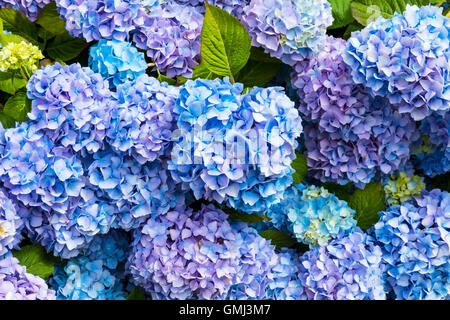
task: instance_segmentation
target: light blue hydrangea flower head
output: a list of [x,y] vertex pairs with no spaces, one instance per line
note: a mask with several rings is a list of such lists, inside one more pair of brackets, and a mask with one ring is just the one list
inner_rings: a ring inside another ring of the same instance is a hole
[[414,144],[410,153],[413,155],[413,162],[418,169],[422,169],[425,175],[432,177],[450,171],[450,112],[447,112],[443,117],[436,113],[433,113],[422,121],[419,128],[420,137]]
[[133,81],[140,75],[144,74],[147,68],[147,64],[145,60],[144,54],[140,52],[128,42],[116,40],[109,40],[101,39],[98,43],[90,48],[89,61],[89,65],[94,72],[100,73],[103,77],[109,81],[110,88],[114,88],[127,81]]
[[12,249],[16,246],[21,239],[21,235],[20,235],[23,224],[20,217],[17,212],[14,202],[8,197],[8,192],[6,189],[0,188],[0,260]]
[[334,194],[330,193],[322,187],[308,186],[301,184],[292,186],[286,190],[283,200],[270,208],[267,214],[276,228],[292,233],[299,241],[306,244],[323,246],[327,244],[330,240],[342,233],[348,233],[356,227],[356,220],[354,219],[355,211],[349,207],[346,202],[337,198]]
[[141,0],[91,0],[87,1],[83,0],[57,0],[56,2],[60,16],[66,21],[66,28],[72,36],[86,39],[87,42],[103,39],[111,40],[112,39],[123,41],[129,38],[129,32],[135,29],[135,25],[143,24],[143,16],[145,13]]
[[28,115],[37,130],[44,133],[56,144],[72,148],[75,152],[90,153],[96,152],[102,148],[105,135],[110,122],[110,110],[114,101],[110,98],[112,94],[109,90],[108,83],[100,74],[94,72],[90,69],[77,64],[63,66],[58,63],[48,66],[35,72],[27,84],[27,95],[32,101],[32,109]]
[[450,237],[450,193],[435,189],[430,192],[424,192],[422,196],[398,206],[393,206],[384,212],[380,213],[380,220],[374,227],[374,235],[383,252],[382,258],[387,267],[385,273],[387,288],[387,292],[391,293],[396,300],[449,299],[450,296],[449,290],[450,286],[450,253],[449,249]]
[[179,75],[187,77],[192,77],[192,68],[200,62],[200,39],[204,16],[197,7],[179,4],[173,1],[165,5],[152,8],[145,14],[144,19],[142,23],[136,23],[136,29],[133,33],[133,41],[138,49],[146,50],[147,56],[153,60],[160,71],[169,77],[174,77]]
[[301,257],[301,269],[300,273],[305,291],[308,299],[319,300],[383,300],[386,298],[383,280],[383,273],[382,250],[379,246],[375,244],[374,239],[359,229],[355,229],[354,231],[347,235],[342,234],[325,246],[318,247],[314,247]]
[[264,48],[266,52],[288,64],[292,65],[320,51],[325,43],[327,27],[331,25],[333,21],[332,13],[330,4],[325,0],[252,0],[249,5],[244,8],[244,12],[241,19],[252,39],[252,45]]
[[18,260],[11,255],[3,259],[0,259],[0,300],[55,300],[55,293],[53,290],[49,289],[45,281],[39,277],[26,272],[26,267],[20,265]]
[[174,111],[178,117],[179,138],[175,139],[169,168],[175,180],[182,183],[184,187],[192,189],[196,198],[212,199],[221,203],[227,200],[231,206],[250,212],[265,211],[270,203],[279,201],[279,192],[286,188],[292,181],[290,164],[295,157],[296,139],[302,131],[301,120],[293,102],[285,95],[281,88],[276,87],[263,89],[255,88],[248,94],[242,95],[243,84],[232,84],[226,79],[188,81],[181,89]]
[[0,3],[0,8],[11,8],[15,10],[19,11],[24,14],[32,21],[36,20],[40,12],[45,6],[51,2],[51,0],[2,0]]
[[117,152],[122,152],[131,156],[142,164],[153,161],[164,155],[169,148],[175,126],[175,118],[173,110],[179,91],[177,87],[168,85],[167,83],[160,83],[157,79],[145,75],[141,75],[133,82],[128,82],[118,87],[116,96],[117,102],[111,112],[112,116],[111,125],[107,132],[107,140],[110,146]]
[[69,260],[66,264],[62,263],[58,263],[55,268],[55,272],[49,280],[50,285],[56,292],[56,298],[59,300],[123,300],[129,295],[125,292],[123,283],[124,277],[124,263],[126,259],[128,247],[128,242],[125,234],[115,230],[107,235],[95,237],[88,247],[84,249],[81,256]]
[[397,175],[392,175],[390,178],[386,179],[383,183],[386,194],[386,200],[389,205],[398,205],[406,201],[411,200],[414,196],[418,196],[425,188],[424,178],[416,175],[410,176],[405,172],[401,172]]
[[241,259],[240,248],[245,245],[237,232],[233,230],[227,220],[228,215],[210,205],[203,205],[199,211],[181,207],[164,215],[148,219],[143,227],[134,231],[134,238],[126,268],[131,277],[131,281],[151,295],[152,299],[213,299],[226,293],[233,284],[233,280],[241,267]]
[[450,75],[448,68],[450,61],[450,40],[448,36],[450,29],[450,19],[442,15],[442,8],[431,6],[426,6],[419,8],[415,6],[408,6],[403,14],[396,13],[392,19],[388,20],[381,17],[361,31],[354,32],[348,42],[344,60],[350,67],[354,81],[364,85],[374,95],[387,97],[398,109],[402,113],[410,113],[415,120],[422,120],[433,111],[443,113],[450,109]]

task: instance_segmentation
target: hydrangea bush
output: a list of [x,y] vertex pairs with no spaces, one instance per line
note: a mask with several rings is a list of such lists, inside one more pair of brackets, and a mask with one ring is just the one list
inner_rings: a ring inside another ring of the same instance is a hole
[[450,197],[449,192],[450,138],[450,8],[442,2],[419,7],[419,1],[404,0],[377,9],[378,0],[364,0],[367,8],[354,1],[301,0],[63,0],[21,1],[0,0],[0,300],[138,300],[319,300],[450,299]]

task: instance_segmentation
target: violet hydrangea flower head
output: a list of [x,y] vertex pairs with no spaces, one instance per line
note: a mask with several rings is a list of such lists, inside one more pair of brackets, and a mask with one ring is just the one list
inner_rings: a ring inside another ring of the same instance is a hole
[[6,189],[0,188],[0,260],[12,249],[16,246],[21,239],[21,235],[20,235],[23,224],[20,217],[17,212],[14,202],[7,196],[8,194]]
[[186,77],[192,77],[192,68],[200,62],[200,39],[204,16],[197,7],[189,6],[172,2],[165,5],[152,8],[145,14],[142,23],[136,23],[136,29],[133,33],[133,41],[138,49],[146,50],[147,56],[153,60],[160,71],[169,77],[174,77],[180,75]]
[[2,0],[0,3],[0,8],[11,8],[15,10],[19,11],[27,16],[30,20],[34,22],[37,18],[40,12],[45,6],[51,2],[51,0]]
[[55,300],[55,293],[53,290],[49,289],[45,281],[39,277],[26,272],[26,267],[22,266],[16,258],[10,256],[0,260],[0,300]]
[[175,139],[169,168],[175,180],[187,188],[192,189],[196,198],[204,198],[218,201],[220,203],[227,201],[233,207],[248,211],[265,211],[270,204],[279,200],[279,192],[286,188],[292,181],[290,164],[295,157],[296,139],[302,131],[301,121],[292,101],[277,87],[264,89],[256,88],[246,95],[242,95],[243,84],[231,84],[228,79],[204,80],[197,79],[186,83],[181,89],[174,111],[178,117],[179,139]]
[[386,200],[389,205],[398,205],[406,201],[411,200],[415,196],[419,196],[425,188],[424,178],[416,175],[410,176],[406,172],[401,172],[397,175],[393,175],[388,179],[385,180],[383,184],[386,195]]
[[373,238],[357,228],[354,231],[347,235],[342,234],[325,246],[315,247],[301,256],[301,269],[300,273],[303,285],[308,299],[321,300],[382,300],[386,299],[383,280],[383,274],[382,249],[375,242]]
[[111,125],[107,132],[107,140],[110,146],[117,152],[122,152],[130,155],[143,165],[148,161],[153,161],[164,155],[172,139],[172,133],[175,128],[175,118],[173,112],[173,108],[179,92],[177,87],[168,85],[167,83],[160,83],[157,79],[145,75],[141,75],[133,82],[128,82],[118,87],[116,96],[117,102],[111,112],[112,116]]
[[135,24],[139,25],[142,23],[145,12],[142,5],[141,0],[91,0],[87,1],[83,0],[57,0],[56,2],[59,13],[62,19],[66,21],[66,28],[72,36],[86,39],[87,42],[103,39],[111,40],[112,39],[123,41],[129,38],[129,33],[135,29]]
[[88,247],[83,250],[82,255],[69,260],[67,264],[59,263],[55,266],[55,271],[49,281],[50,285],[56,292],[56,298],[59,300],[123,300],[127,297],[122,280],[124,279],[124,265],[127,255],[128,243],[125,234],[119,231],[113,230],[110,234],[95,237]]
[[63,66],[57,63],[36,71],[30,79],[27,85],[27,95],[32,101],[32,108],[28,116],[38,131],[45,133],[54,143],[67,147],[71,147],[75,152],[90,153],[97,152],[103,145],[103,141],[110,122],[110,110],[114,101],[110,98],[112,94],[109,90],[107,81],[99,74],[86,67],[75,64]]
[[418,168],[423,170],[425,175],[432,177],[450,171],[450,112],[447,112],[443,117],[436,113],[433,113],[420,123],[419,130],[421,137],[415,142],[411,151],[414,163]]
[[393,206],[380,214],[380,220],[374,227],[374,235],[383,252],[382,258],[386,266],[386,276],[387,291],[392,293],[394,298],[399,300],[448,299],[450,295],[449,291],[450,255],[449,247],[450,235],[450,193],[435,189],[429,192],[424,192],[422,196],[398,206]]
[[241,19],[252,39],[252,45],[264,48],[266,52],[275,57],[290,65],[309,57],[313,54],[319,52],[325,43],[327,27],[331,25],[333,20],[330,4],[325,0],[252,0],[249,5],[244,8],[244,12]]
[[244,245],[242,239],[237,232],[233,230],[227,220],[228,215],[211,205],[204,206],[198,211],[181,207],[164,215],[148,219],[142,228],[135,230],[131,252],[129,256],[126,269],[131,276],[131,281],[136,285],[144,289],[154,299],[212,299],[227,292],[240,268],[241,260],[240,247]]
[[392,19],[388,20],[381,17],[361,31],[354,32],[348,42],[344,59],[350,67],[354,81],[364,85],[374,95],[387,97],[398,109],[402,113],[410,113],[416,121],[424,119],[433,111],[443,113],[450,109],[450,74],[448,70],[450,59],[450,41],[448,35],[450,28],[450,19],[442,15],[442,8],[431,6],[426,6],[419,8],[415,6],[408,6],[403,14],[396,13]]
[[116,40],[109,40],[101,39],[98,43],[90,48],[89,65],[93,71],[101,74],[104,78],[108,80],[110,84],[110,88],[114,88],[127,81],[133,81],[138,77],[143,74],[147,68],[147,64],[145,60],[144,54],[140,52],[128,42]]

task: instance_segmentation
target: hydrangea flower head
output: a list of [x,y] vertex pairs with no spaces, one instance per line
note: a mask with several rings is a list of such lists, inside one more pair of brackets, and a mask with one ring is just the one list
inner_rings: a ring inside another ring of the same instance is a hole
[[308,299],[321,300],[383,300],[386,298],[384,289],[383,276],[382,250],[379,246],[375,244],[374,239],[359,229],[355,229],[354,231],[347,235],[342,234],[325,246],[318,247],[314,247],[301,257],[301,276],[303,285]]
[[203,24],[203,15],[197,7],[189,6],[177,3],[173,1],[165,5],[152,8],[145,14],[143,23],[136,24],[136,29],[133,33],[133,40],[137,48],[147,50],[147,56],[151,58],[155,63],[160,71],[169,77],[179,76],[192,77],[192,68],[200,62],[200,41],[201,31]]
[[0,49],[0,71],[4,72],[10,70],[17,70],[23,68],[25,68],[31,72],[37,70],[38,66],[37,62],[44,57],[42,53],[39,48],[30,43],[23,41],[20,43],[10,42],[5,46]]
[[40,12],[45,6],[51,2],[51,0],[2,0],[0,3],[0,8],[11,8],[15,10],[19,11],[26,15],[31,21],[35,21],[37,18]]
[[382,258],[386,266],[386,276],[387,292],[391,292],[397,300],[449,299],[449,277],[450,267],[449,259],[450,253],[449,249],[450,211],[450,193],[436,189],[429,192],[423,192],[422,196],[398,206],[393,206],[384,212],[380,213],[380,220],[374,227],[374,235],[383,252]]
[[138,52],[130,43],[113,39],[114,40],[109,40],[101,39],[98,43],[90,48],[89,65],[94,72],[100,73],[103,77],[109,81],[111,88],[114,88],[123,83],[129,81],[133,81],[140,75],[144,74],[147,68],[147,64],[143,53]]
[[56,2],[61,18],[66,21],[66,28],[72,36],[86,39],[87,42],[103,39],[111,40],[112,39],[123,41],[129,38],[129,33],[135,29],[135,24],[141,24],[145,12],[142,5],[141,0],[91,0],[87,1],[83,0],[57,0]]
[[343,58],[350,67],[354,81],[367,87],[373,95],[387,97],[398,109],[402,113],[410,113],[416,121],[423,119],[433,111],[443,113],[449,110],[450,102],[450,74],[447,69],[450,62],[450,41],[448,35],[450,28],[450,19],[442,15],[443,8],[432,6],[426,6],[419,8],[415,6],[408,6],[403,14],[396,13],[392,19],[388,20],[381,17],[361,31],[354,32],[348,41],[346,53]]
[[111,112],[112,116],[111,125],[107,132],[107,140],[114,150],[118,152],[124,152],[134,157],[139,163],[143,164],[149,161],[153,161],[160,157],[164,154],[172,139],[172,134],[174,130],[175,120],[173,113],[173,108],[179,92],[177,87],[171,86],[166,83],[161,83],[156,79],[145,75],[141,75],[133,82],[128,82],[122,85],[117,88],[117,102],[114,109]]
[[199,212],[188,208],[179,208],[164,215],[149,219],[141,229],[136,229],[130,255],[126,267],[134,284],[142,288],[155,299],[211,299],[224,294],[229,290],[240,267],[241,261],[240,247],[244,245],[241,238],[237,232],[233,230],[227,220],[228,215],[217,209],[213,205],[203,206]]
[[415,175],[413,176],[408,176],[406,172],[401,172],[397,175],[399,176],[393,175],[384,183],[384,189],[386,193],[387,199],[387,203],[390,205],[398,205],[413,198],[414,196],[418,196],[422,191],[425,187],[424,178]]
[[[217,7],[225,10],[237,18],[240,19],[243,13],[244,8],[252,1],[250,0],[207,0],[208,3]],[[189,5],[199,7],[202,13],[204,13],[204,0],[172,0],[175,2],[185,5]]]
[[20,238],[20,234],[21,228],[23,224],[20,217],[17,213],[16,208],[13,202],[7,196],[7,190],[0,188],[0,260],[19,242]]
[[244,8],[244,12],[241,19],[252,39],[252,45],[264,48],[266,52],[288,64],[292,65],[320,51],[325,43],[327,27],[331,25],[333,20],[330,4],[325,0],[252,0],[249,5]]
[[16,258],[10,256],[0,260],[0,300],[55,300],[55,293],[53,290],[49,289],[45,281],[39,277],[26,272],[26,267],[22,266]]

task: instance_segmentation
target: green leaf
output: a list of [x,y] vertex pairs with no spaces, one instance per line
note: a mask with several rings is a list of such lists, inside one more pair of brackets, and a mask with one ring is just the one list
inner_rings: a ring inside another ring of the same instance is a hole
[[169,84],[170,85],[176,85],[176,80],[161,74],[159,74],[157,79],[161,82],[165,82]]
[[3,22],[0,18],[0,34],[2,34],[4,30],[3,27]]
[[348,26],[343,36],[343,39],[348,40],[351,36],[352,32],[358,31],[363,29],[364,27],[364,26],[355,21],[349,25]]
[[43,247],[38,245],[30,245],[22,247],[20,250],[13,251],[13,256],[17,258],[20,264],[26,267],[27,272],[40,277],[45,280],[53,273],[54,269],[54,265],[58,260],[53,256],[47,253]]
[[30,103],[27,100],[26,93],[23,91],[19,91],[17,94],[9,98],[4,107],[3,112],[7,115],[13,119],[21,123],[29,120],[27,114],[31,109]]
[[54,35],[60,35],[65,33],[65,22],[61,19],[59,14],[57,11],[56,2],[52,2],[47,5],[42,9],[37,18],[36,23],[43,27],[47,31]]
[[19,35],[32,42],[37,45],[37,35],[38,31],[36,26],[22,13],[14,10],[10,8],[4,8],[0,10],[0,18],[3,22],[3,28],[14,34]]
[[222,207],[221,210],[228,214],[230,219],[248,223],[257,223],[265,221],[270,221],[271,219],[264,215],[254,213],[250,214],[246,213],[242,211],[227,207]]
[[58,35],[52,40],[49,43],[46,51],[49,57],[55,60],[59,60],[66,61],[71,60],[75,58],[87,47],[87,43],[83,40],[78,38],[73,38],[67,33],[62,35]]
[[0,112],[0,121],[4,129],[11,128],[15,127],[16,125],[16,124],[15,120],[10,117],[2,112]]
[[433,1],[429,0],[354,0],[351,4],[353,18],[354,17],[361,25],[366,26],[377,19],[378,17],[382,16],[387,19],[392,18],[395,12],[402,14],[405,10],[407,5],[413,5],[422,6],[430,4]]
[[355,20],[352,15],[351,4],[352,0],[327,0],[331,4],[333,17],[334,18],[333,25],[328,28],[330,29],[335,29],[345,27],[351,23]]
[[[193,74],[191,79],[196,79],[198,78],[203,79],[207,79],[211,80],[221,77],[217,75],[210,71],[204,62],[201,62],[201,63],[194,67],[193,70]],[[182,84],[186,83],[189,79],[184,77],[179,76],[177,77],[178,83],[177,81],[178,84]]]
[[277,249],[284,248],[284,247],[289,248],[297,244],[297,241],[285,233],[276,229],[272,229],[274,230],[269,230],[263,231],[260,235],[264,238],[271,241],[272,245],[275,245]]
[[356,211],[355,218],[358,222],[358,226],[362,229],[367,229],[373,226],[379,219],[378,212],[385,210],[385,193],[382,185],[380,182],[376,182],[365,185],[367,186],[363,190],[357,189],[350,198],[348,205]]
[[235,75],[245,66],[250,56],[251,44],[251,40],[249,35],[244,26],[234,17],[224,10],[220,9],[205,2],[206,11],[201,36],[201,52],[202,60],[211,72],[221,76],[229,76],[232,81]]
[[308,169],[306,156],[298,152],[296,152],[296,159],[294,159],[291,165],[292,167],[295,171],[293,174],[294,183],[297,184],[301,183],[303,180],[307,175],[307,171]]
[[129,295],[126,299],[127,300],[145,300],[145,296],[144,295],[139,288],[135,286]]
[[249,60],[245,67],[239,72],[236,78],[236,81],[244,84],[245,87],[255,87],[253,86],[263,87],[275,77],[281,68],[281,64],[277,63],[266,62],[262,62],[253,60]]
[[433,188],[437,188],[444,191],[450,192],[450,174],[448,171],[447,173],[439,175],[436,176],[430,179],[429,185]]
[[0,34],[0,43],[2,47],[7,46],[9,42],[10,43],[20,43],[23,41],[28,42],[27,40],[20,36],[12,34]]
[[251,47],[251,51],[250,58],[248,59],[260,62],[275,63],[277,63],[282,64],[281,60],[278,59],[270,56],[269,54],[265,53],[264,49],[261,47]]
[[13,95],[20,89],[26,86],[27,82],[22,75],[21,75],[19,71],[15,70],[15,71],[0,72],[0,90],[12,95]]
[[348,202],[351,196],[350,189],[352,185],[353,184],[341,185],[329,182],[326,183],[323,183],[322,186],[330,192],[334,194],[336,197],[340,199]]

